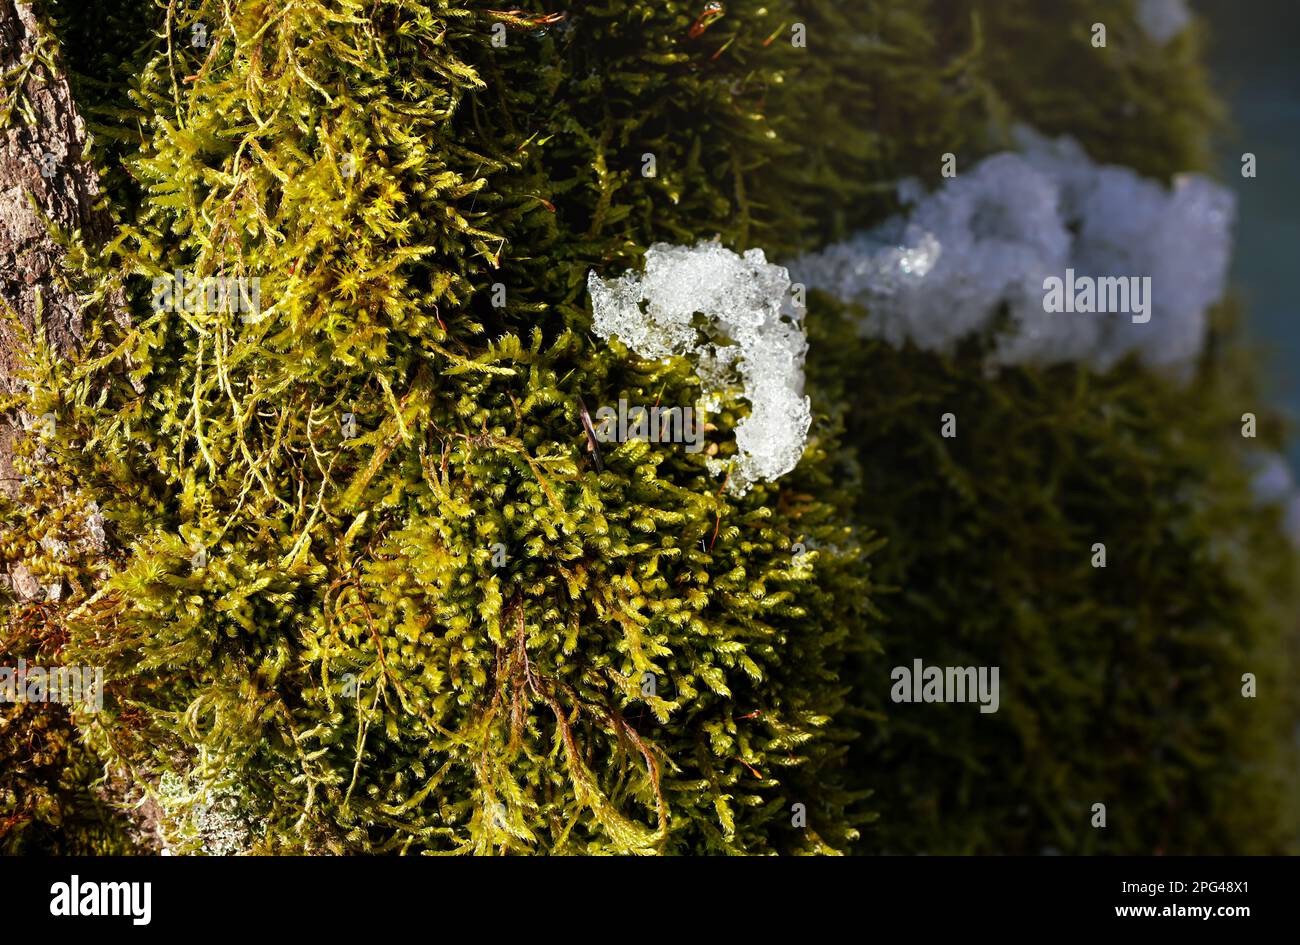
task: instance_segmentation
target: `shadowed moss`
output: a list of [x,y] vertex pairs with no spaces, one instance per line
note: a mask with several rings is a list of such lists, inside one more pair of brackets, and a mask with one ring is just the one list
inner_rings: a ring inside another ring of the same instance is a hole
[[[863,851],[949,853],[1280,853],[1294,844],[1295,698],[1295,558],[1281,529],[1278,508],[1260,506],[1251,493],[1248,454],[1260,441],[1242,438],[1241,414],[1260,405],[1235,356],[1211,355],[1191,388],[1159,379],[1128,362],[1102,378],[1072,365],[1045,371],[1014,369],[986,378],[977,344],[949,357],[852,339],[847,323],[833,333],[834,308],[824,307],[810,360],[825,377],[864,373],[874,384],[860,391],[844,436],[861,451],[858,517],[889,543],[875,558],[877,581],[898,590],[877,600],[888,619],[875,633],[880,649],[865,651],[852,703],[867,718],[885,720],[857,744],[854,764],[879,788],[874,802],[887,814],[864,836]],[[931,666],[1000,666],[1000,708],[982,715],[974,705],[893,704],[890,671],[918,659]],[[1095,802],[1107,805],[1106,830],[1091,826]],[[1262,436],[1277,439],[1278,424],[1261,410]],[[1258,697],[1243,698],[1243,673],[1256,676]],[[955,415],[955,437],[941,436],[942,417]],[[1106,567],[1095,567],[1103,543]]]

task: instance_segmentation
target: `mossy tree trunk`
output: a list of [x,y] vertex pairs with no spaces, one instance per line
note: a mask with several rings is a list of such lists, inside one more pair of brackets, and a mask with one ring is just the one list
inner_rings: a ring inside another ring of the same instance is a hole
[[[0,395],[18,394],[23,384],[18,367],[30,339],[42,336],[55,354],[69,355],[82,341],[83,319],[76,296],[65,277],[62,265],[64,252],[52,232],[81,233],[92,240],[103,236],[110,224],[99,203],[100,189],[97,173],[82,155],[87,142],[86,127],[75,106],[69,84],[35,6],[20,3],[0,3],[0,74],[6,78],[0,105],[0,316]],[[18,494],[19,477],[14,467],[14,446],[32,418],[19,409],[0,414],[0,490],[12,498]],[[9,568],[9,581],[18,595],[28,598],[41,594],[41,588],[20,563]]]

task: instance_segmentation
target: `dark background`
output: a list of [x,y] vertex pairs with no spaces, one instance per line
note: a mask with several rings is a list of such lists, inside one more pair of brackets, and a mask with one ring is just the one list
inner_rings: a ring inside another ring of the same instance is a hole
[[[1216,88],[1228,106],[1229,127],[1217,143],[1222,179],[1238,196],[1238,216],[1232,272],[1233,287],[1246,306],[1251,338],[1267,354],[1268,391],[1288,409],[1294,423],[1300,416],[1300,308],[1297,302],[1297,281],[1300,277],[1300,93],[1300,3],[1295,0],[1194,0],[1191,6],[1207,20],[1207,52]],[[1243,179],[1240,172],[1243,151],[1257,155],[1257,178]],[[1300,471],[1300,441],[1292,441],[1292,466]]]

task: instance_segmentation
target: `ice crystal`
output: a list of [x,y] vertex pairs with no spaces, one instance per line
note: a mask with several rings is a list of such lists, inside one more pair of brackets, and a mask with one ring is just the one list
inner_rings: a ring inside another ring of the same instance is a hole
[[[1131,352],[1153,367],[1180,372],[1198,355],[1204,339],[1208,308],[1222,293],[1229,256],[1234,203],[1231,193],[1198,175],[1180,175],[1171,191],[1122,167],[1095,164],[1070,138],[1053,142],[1022,129],[1021,152],[996,154],[927,196],[908,180],[899,185],[900,198],[915,204],[908,215],[896,217],[867,232],[794,261],[789,267],[797,280],[869,307],[862,331],[900,346],[906,341],[931,350],[946,350],[971,333],[997,332],[990,358],[992,366],[1080,360],[1104,370]],[[1081,276],[1150,277],[1150,321],[1135,322],[1130,312],[1066,313],[1046,311],[1044,279],[1064,276],[1069,269]]]
[[[803,394],[803,366],[807,345],[800,312],[788,304],[790,278],[786,268],[768,263],[761,249],[750,249],[740,256],[715,242],[703,242],[693,247],[656,243],[646,253],[644,274],[627,273],[607,280],[592,272],[588,278],[596,333],[607,340],[616,337],[640,356],[653,359],[684,355],[692,360],[707,399],[736,393],[750,404],[750,414],[739,422],[735,432],[737,451],[727,484],[734,493],[743,494],[753,482],[774,480],[794,468],[801,456],[811,420],[809,399]],[[710,458],[709,469],[719,474],[727,464]]]

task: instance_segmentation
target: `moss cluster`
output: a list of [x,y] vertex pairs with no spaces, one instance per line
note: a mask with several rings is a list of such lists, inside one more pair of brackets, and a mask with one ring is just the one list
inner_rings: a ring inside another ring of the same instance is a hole
[[[974,353],[946,359],[856,341],[840,305],[815,296],[809,313],[814,430],[799,470],[736,499],[704,468],[705,455],[727,456],[740,403],[712,415],[706,454],[629,442],[592,461],[578,403],[694,403],[699,387],[686,362],[644,362],[590,337],[585,275],[635,269],[647,245],[714,238],[779,259],[880,220],[902,175],[936,181],[944,151],[966,162],[999,147],[1014,120],[1077,136],[1093,154],[1161,177],[1198,164],[1212,112],[1190,34],[1159,56],[1137,35],[1128,2],[973,2],[732,0],[720,16],[696,2],[540,4],[509,12],[444,2],[199,2],[165,11],[123,0],[99,33],[76,6],[55,12],[119,228],[107,246],[69,246],[90,307],[123,298],[131,321],[97,318],[81,359],[57,361],[33,338],[34,412],[57,415],[57,437],[28,459],[28,506],[66,505],[68,547],[97,502],[111,550],[42,554],[43,518],[9,506],[0,525],[0,555],[67,589],[59,601],[8,603],[13,627],[42,618],[58,631],[57,658],[108,667],[108,704],[60,742],[155,800],[168,842],[180,851],[216,849],[187,805],[203,792],[241,807],[229,815],[252,850],[328,852],[757,853],[1236,849],[1244,828],[1269,850],[1287,839],[1273,788],[1287,708],[1273,701],[1255,727],[1223,667],[1276,657],[1288,565],[1274,521],[1249,507],[1231,416],[1244,367],[1213,348],[1193,397],[1124,366],[1104,379],[1073,369],[985,378]],[[997,719],[887,703],[889,666],[911,659],[1001,663],[1009,687]],[[154,309],[154,281],[175,272],[261,280],[256,316]],[[1090,803],[1114,798],[1111,833],[1083,831]],[[959,415],[959,440],[938,440],[939,414]],[[1089,24],[1110,23],[1108,50],[1088,45]],[[1112,548],[1107,571],[1088,565],[1093,540]],[[92,775],[69,765],[73,792]]]

